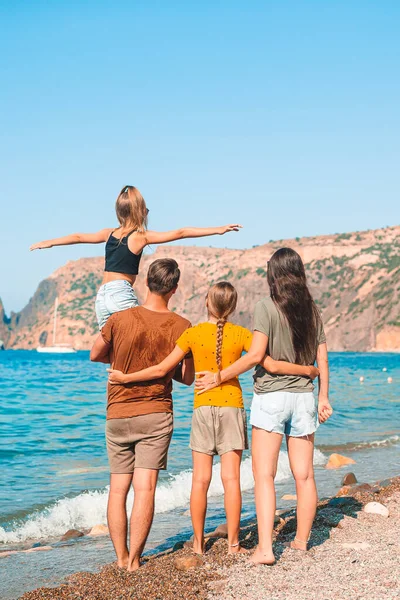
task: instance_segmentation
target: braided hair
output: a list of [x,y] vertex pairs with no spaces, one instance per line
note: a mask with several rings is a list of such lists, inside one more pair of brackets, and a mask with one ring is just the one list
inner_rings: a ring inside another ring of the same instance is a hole
[[236,308],[237,302],[237,293],[233,285],[228,282],[219,282],[211,287],[207,295],[207,304],[209,312],[213,317],[217,319],[216,350],[216,360],[219,372],[222,370],[222,356],[223,334],[224,327],[229,316],[233,313]]

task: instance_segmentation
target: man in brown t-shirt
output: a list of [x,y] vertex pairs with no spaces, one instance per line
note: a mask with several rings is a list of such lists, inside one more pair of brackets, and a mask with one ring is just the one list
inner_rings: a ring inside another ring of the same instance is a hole
[[[179,373],[171,372],[161,379],[137,384],[108,384],[106,436],[111,475],[107,516],[111,538],[117,555],[118,565],[131,571],[139,568],[139,560],[149,533],[154,514],[154,499],[159,470],[167,467],[167,455],[173,428],[172,403],[172,378],[190,385],[194,379],[193,359],[186,358]],[[178,264],[173,259],[159,259],[150,264],[147,278],[148,294],[144,305],[115,313],[109,317],[91,351],[91,360],[99,362],[112,362],[113,367],[125,373],[135,372],[159,363],[174,349],[177,339],[190,326],[190,322],[168,309],[169,300],[176,291],[180,275]],[[126,499],[132,483],[134,491],[134,502],[130,523],[130,551],[127,546],[127,522]]]

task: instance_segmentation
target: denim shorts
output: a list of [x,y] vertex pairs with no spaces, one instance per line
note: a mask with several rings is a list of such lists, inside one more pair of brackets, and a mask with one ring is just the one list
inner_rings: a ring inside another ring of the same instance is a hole
[[301,393],[279,391],[259,395],[254,393],[251,409],[250,424],[270,432],[274,432],[294,437],[301,437],[310,435],[316,431],[319,425],[317,408],[318,404],[316,399],[311,392]]
[[95,304],[96,315],[100,331],[112,313],[119,312],[134,307],[138,305],[138,299],[130,283],[125,280],[116,280],[102,285],[98,291]]

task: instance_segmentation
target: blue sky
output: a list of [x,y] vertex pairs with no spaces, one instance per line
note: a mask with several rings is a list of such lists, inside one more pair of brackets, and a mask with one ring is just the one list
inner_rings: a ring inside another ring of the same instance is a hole
[[151,210],[151,228],[161,230],[187,225],[201,226],[240,222],[245,226],[241,233],[197,243],[243,248],[280,238],[367,229],[399,224],[400,46],[398,31],[400,4],[396,1],[249,1],[156,2],[151,0],[122,2],[36,2],[3,0],[0,4],[1,126],[0,166],[1,232],[0,293],[7,311],[22,309],[40,281],[69,259],[103,254],[102,246],[81,246],[29,253],[28,246],[35,241],[78,231],[93,231],[114,224],[114,200],[123,184],[139,186]]

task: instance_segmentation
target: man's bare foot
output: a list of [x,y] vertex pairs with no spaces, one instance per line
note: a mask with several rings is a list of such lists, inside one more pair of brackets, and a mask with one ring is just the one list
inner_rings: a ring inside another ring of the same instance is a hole
[[228,549],[228,554],[245,554],[249,551],[239,545],[237,546],[229,546]]
[[296,539],[290,542],[286,542],[284,545],[289,548],[295,550],[297,550],[305,552],[307,551],[307,543],[308,542],[300,541]]
[[128,566],[129,559],[127,556],[125,559],[117,560],[117,565],[119,569],[123,569],[126,570]]
[[255,551],[251,557],[250,557],[249,561],[254,564],[261,564],[271,566],[275,564],[276,560],[271,548],[265,551],[258,547],[257,547]]
[[140,561],[138,560],[134,560],[133,562],[128,564],[127,569],[128,572],[133,572],[139,569],[140,567]]

